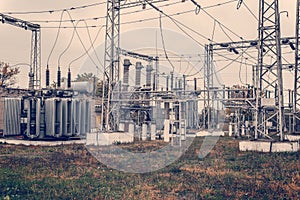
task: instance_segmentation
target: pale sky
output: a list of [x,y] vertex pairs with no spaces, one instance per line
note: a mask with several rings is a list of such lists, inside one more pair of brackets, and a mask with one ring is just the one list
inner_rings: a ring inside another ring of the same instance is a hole
[[[258,34],[257,32],[258,22],[247,9],[246,5],[258,18],[258,0],[244,0],[246,6],[244,5],[237,11],[237,1],[222,6],[206,9],[206,11],[235,33],[245,39],[256,39]],[[0,30],[1,45],[0,52],[0,60],[11,64],[12,65],[19,63],[29,63],[30,59],[30,48],[31,32],[5,24],[0,23]],[[150,48],[154,49],[155,47],[162,48],[160,31],[159,26],[159,19],[140,23],[121,25],[121,47],[131,50]],[[101,2],[105,0],[0,0],[0,13],[24,11],[35,11],[61,9],[68,8]],[[180,54],[203,54],[199,45],[187,37],[181,40],[179,35],[185,36],[185,34],[168,19],[163,17],[162,22],[165,43],[165,47],[168,51]],[[222,30],[220,26],[216,23],[201,10],[197,16],[193,11],[179,16],[174,16],[174,18],[208,38],[212,37],[215,23],[214,41],[219,42],[230,42],[230,40]],[[49,27],[58,27],[59,23],[50,23],[40,22],[42,29],[42,77],[44,77],[46,63],[51,49],[52,49],[58,29]],[[287,36],[294,36],[296,0],[283,0],[278,2],[280,3],[280,11],[288,11],[288,18],[285,13],[281,15],[281,27],[282,37]],[[59,56],[66,47],[71,37],[73,29],[62,29],[49,63],[52,70],[51,79],[55,80],[56,70]],[[106,4],[98,6],[79,10],[75,10],[69,11],[73,19],[82,19],[106,16]],[[62,58],[61,63],[62,69],[65,74],[68,64],[84,52],[84,51],[76,35],[70,48]],[[35,21],[39,20],[46,21],[60,19],[61,12],[54,12],[54,13],[15,15],[11,16],[30,21]],[[227,84],[234,84],[238,82],[237,74],[240,63],[230,65],[231,66],[220,74],[220,79]],[[153,9],[128,15],[121,15],[121,23],[136,20],[159,16],[158,12]],[[165,13],[170,14],[191,10],[195,8],[191,1],[186,0],[185,2],[170,6],[160,7]],[[74,75],[79,72],[88,65],[93,65],[88,56],[85,56],[73,64]],[[100,46],[104,44],[104,27],[94,45],[97,49],[97,55],[103,63],[103,53]],[[229,1],[227,0],[196,0],[204,9],[205,7]],[[80,29],[79,32],[84,43],[88,48],[90,44],[86,29]],[[210,42],[189,30],[185,29],[192,37],[202,44],[207,44]],[[100,26],[105,25],[105,19],[86,21],[90,25]],[[21,73],[22,81],[27,78],[28,70],[28,66],[22,66]],[[100,28],[89,28],[92,40],[94,39]],[[133,11],[142,11],[142,6],[122,10],[121,13]],[[225,31],[233,41],[239,41],[239,38],[225,29]],[[181,0],[170,0],[169,2],[165,2],[155,5],[159,7],[168,3],[181,2]],[[246,68],[243,68],[241,76],[244,81],[246,80]],[[221,68],[227,62],[220,62],[217,66]],[[61,25],[71,27],[72,23],[68,22]],[[91,53],[95,61],[100,66],[94,54]],[[251,73],[250,67],[247,67],[247,75]],[[66,13],[63,18],[65,20],[69,19]],[[289,74],[286,79],[286,81],[290,80]],[[188,48],[190,52],[182,50]],[[133,0],[127,0],[127,2],[133,2]],[[84,26],[83,22],[78,26]],[[203,76],[200,72],[197,76]],[[146,8],[151,8],[148,4]],[[43,78],[42,86],[45,82]],[[242,63],[246,60],[240,60]]]

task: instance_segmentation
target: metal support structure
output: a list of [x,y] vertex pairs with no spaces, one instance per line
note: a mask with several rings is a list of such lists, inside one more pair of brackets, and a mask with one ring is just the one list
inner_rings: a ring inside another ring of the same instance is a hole
[[[255,135],[256,140],[261,134],[266,137],[270,137],[268,134],[268,130],[266,126],[267,122],[276,121],[277,131],[280,136],[280,140],[283,141],[284,137],[284,115],[282,69],[281,45],[280,22],[280,17],[278,5],[278,0],[260,0],[259,3],[259,44],[258,63],[258,74],[259,80],[257,86],[256,112]],[[262,103],[262,100],[266,99],[265,95],[267,90],[274,92],[275,105],[271,105],[274,111],[270,111],[269,106]],[[271,65],[265,66],[265,63],[271,63]],[[267,59],[267,55],[270,59]]]
[[[223,50],[227,51],[231,49],[242,49],[257,48],[258,46],[259,40],[241,40],[243,41],[238,41],[222,43],[213,43],[213,49],[214,51],[219,50],[217,51]],[[296,37],[283,37],[282,36],[281,41],[282,46],[287,45],[291,47],[292,48],[294,48],[294,45],[296,41]],[[274,41],[274,38],[269,38],[264,40],[267,42]]]
[[0,13],[0,18],[2,23],[8,24],[21,28],[32,31],[31,48],[30,64],[29,81],[29,89],[40,89],[41,87],[41,34],[40,25],[36,24],[16,18],[6,15]]
[[30,72],[29,77],[33,76],[33,80],[28,83],[30,84],[34,84],[28,88],[33,89],[40,89],[41,87],[41,33],[39,28],[38,30],[34,30],[32,31],[31,50],[31,57]]
[[296,39],[295,50],[295,59],[294,78],[294,84],[293,111],[293,128],[292,132],[299,132],[299,131],[296,125],[300,123],[300,113],[299,109],[300,105],[300,61],[299,63],[300,56],[299,52],[300,38],[300,0],[297,0],[296,11],[296,31],[295,35]]
[[213,125],[211,121],[211,115],[213,111],[213,100],[210,98],[214,95],[212,95],[210,90],[213,88],[213,62],[212,64],[213,58],[213,45],[211,44],[205,46],[206,57],[205,60],[204,79],[204,88],[206,91],[204,94],[204,105],[203,122],[204,128],[212,128]]
[[[166,1],[168,0],[161,0],[141,1],[137,0],[133,2],[129,2],[118,0],[107,0],[106,28],[105,39],[105,52],[104,59],[103,86],[102,105],[101,112],[102,110],[101,119],[101,130],[113,131],[117,127],[114,118],[113,120],[112,112],[113,108],[111,104],[111,99],[114,88],[117,83],[118,85],[119,78],[120,54],[118,50],[120,46],[120,13],[121,9],[131,8],[133,7],[142,5],[144,7],[147,3],[153,6],[153,3],[157,3]],[[108,86],[108,91],[106,95],[105,88],[106,82]],[[158,77],[155,78],[156,87],[158,87]],[[159,60],[156,60],[157,65]],[[157,76],[159,74],[156,72]]]
[[[119,59],[120,59],[118,50],[120,43],[120,0],[107,0],[106,28],[105,41],[105,48],[104,65],[103,82],[108,82],[108,94],[105,94],[105,90],[103,89],[102,109],[102,113],[101,128],[108,130],[114,130],[115,128],[113,119],[111,115],[112,108],[110,104],[112,93],[116,84],[119,80],[119,63],[120,65]],[[104,119],[105,114],[105,128],[103,124]]]
[[154,61],[158,61],[158,57],[149,56],[144,54],[137,53],[132,51],[126,50],[121,48],[117,48],[117,52],[122,55],[127,56],[138,59],[144,60],[150,63],[152,63]]

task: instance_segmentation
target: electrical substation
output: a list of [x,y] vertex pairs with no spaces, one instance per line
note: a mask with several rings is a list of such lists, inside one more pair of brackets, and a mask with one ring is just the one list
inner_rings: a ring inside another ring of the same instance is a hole
[[[281,35],[279,0],[262,0],[256,1],[259,5],[257,38],[252,40],[231,41],[219,43],[211,41],[203,45],[203,68],[193,75],[173,71],[162,73],[161,61],[167,59],[170,65],[166,51],[161,55],[148,54],[130,49],[124,49],[120,46],[121,12],[125,8],[138,6],[143,8],[147,6],[167,18],[173,18],[161,9],[159,3],[167,1],[151,0],[129,2],[118,0],[107,0],[105,35],[104,65],[101,76],[97,78],[97,82],[73,82],[70,69],[66,80],[62,85],[62,74],[58,66],[56,88],[50,87],[50,70],[48,66],[45,71],[46,75],[46,87],[42,87],[41,73],[44,71],[41,65],[41,25],[26,21],[4,14],[0,14],[1,26],[12,25],[32,32],[31,45],[31,58],[28,90],[6,89],[0,100],[0,106],[3,112],[0,118],[0,127],[3,137],[20,136],[24,139],[37,140],[53,139],[57,140],[81,138],[86,139],[88,144],[96,145],[102,143],[103,135],[112,137],[108,144],[116,142],[132,142],[136,140],[162,140],[178,146],[184,143],[187,137],[194,137],[199,135],[224,136],[241,139],[240,150],[245,151],[249,150],[270,152],[275,151],[299,151],[300,131],[300,65],[299,61],[300,33],[300,0],[295,1],[296,13],[295,35],[291,37]],[[251,64],[251,72],[248,76],[250,81],[245,84],[221,85],[216,77],[222,70],[216,70],[214,62],[217,56],[228,59],[228,54],[235,56],[246,55],[256,61]],[[293,88],[287,91],[284,80],[286,72],[293,75]],[[203,9],[195,0],[186,3],[194,5],[199,12]],[[287,51],[293,51],[293,56],[287,60],[282,55]],[[101,95],[95,95],[96,85],[101,85]]]

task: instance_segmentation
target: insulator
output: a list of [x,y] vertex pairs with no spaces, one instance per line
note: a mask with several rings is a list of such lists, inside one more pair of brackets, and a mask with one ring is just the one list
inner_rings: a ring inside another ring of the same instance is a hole
[[151,86],[152,71],[153,69],[151,65],[147,65],[146,70],[146,86],[149,87]]
[[142,62],[137,62],[136,65],[136,86],[140,86],[141,84],[141,70],[143,67],[141,63]]
[[167,76],[166,79],[166,91],[169,91],[169,76]]
[[186,75],[183,75],[183,89],[185,92],[186,88]]
[[34,89],[34,73],[30,72],[29,72],[28,76],[29,74],[29,89]]
[[60,88],[61,86],[61,70],[59,69],[57,73],[57,87]]
[[174,88],[174,74],[175,73],[171,72],[171,81],[170,79],[171,83],[171,87],[170,85],[172,91]]
[[153,78],[153,91],[157,90],[156,89],[156,75],[154,75]]
[[71,71],[68,71],[67,87],[70,88],[71,88]]
[[50,72],[48,68],[46,70],[46,87],[49,87],[50,83]]
[[124,84],[128,84],[129,82],[129,68],[131,64],[129,59],[124,59],[124,65],[123,63],[124,68],[124,72],[123,81]]

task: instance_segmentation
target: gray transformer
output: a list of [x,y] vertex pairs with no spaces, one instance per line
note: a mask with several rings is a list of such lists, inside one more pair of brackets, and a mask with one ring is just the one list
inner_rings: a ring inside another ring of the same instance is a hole
[[41,97],[26,97],[22,98],[5,98],[0,102],[0,106],[3,107],[3,113],[0,117],[0,129],[2,129],[3,136],[14,136],[21,135],[31,139],[42,139],[51,138],[55,139],[84,136],[91,130],[91,101],[83,98],[63,98],[57,97],[45,99]]

